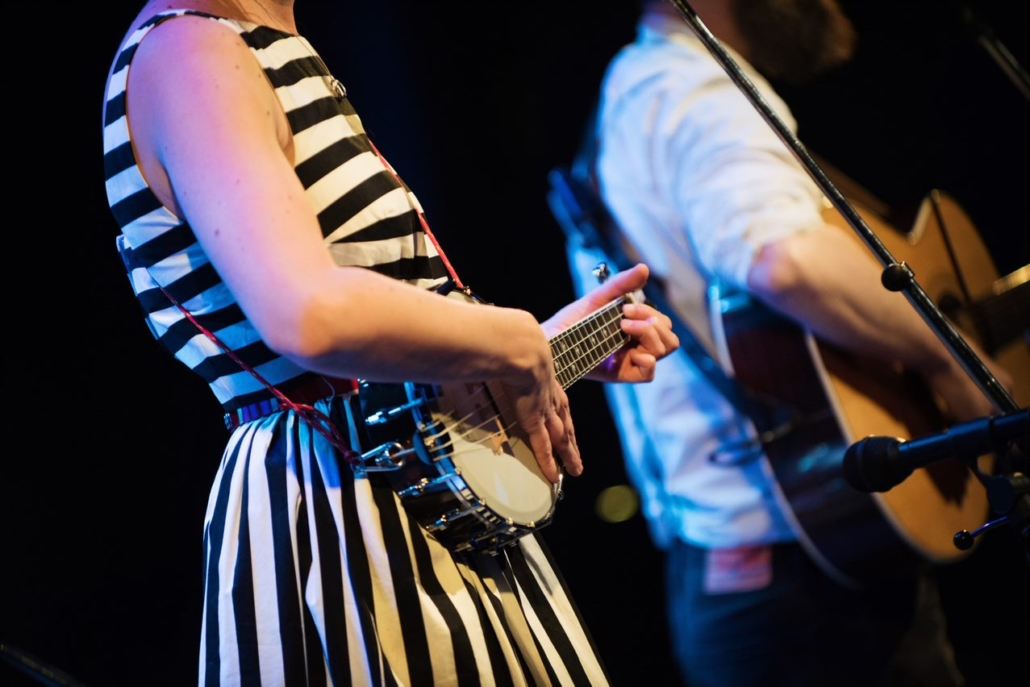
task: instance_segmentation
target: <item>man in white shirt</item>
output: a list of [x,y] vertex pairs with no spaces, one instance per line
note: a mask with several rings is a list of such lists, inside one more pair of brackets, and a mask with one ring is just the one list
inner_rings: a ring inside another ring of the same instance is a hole
[[[635,41],[613,57],[602,83],[596,125],[596,154],[590,169],[608,209],[639,257],[648,262],[674,308],[712,353],[718,339],[708,312],[711,289],[747,294],[834,346],[898,363],[921,374],[951,419],[962,420],[992,414],[992,405],[904,297],[880,287],[880,266],[855,239],[823,219],[823,193],[670,2],[647,1]],[[897,664],[894,658],[916,616],[917,598],[927,591],[914,573],[858,590],[831,575],[799,540],[798,527],[760,452],[751,451],[754,427],[682,352],[663,360],[664,375],[649,387],[606,388],[633,484],[638,490],[654,542],[667,551],[668,612],[674,653],[689,685],[882,685]],[[854,30],[833,0],[698,0],[690,4],[784,123],[796,129],[789,109],[762,75],[800,83],[851,58]],[[940,685],[963,684],[939,625],[931,627],[934,645],[905,660],[930,667],[916,678]],[[597,283],[591,269],[607,256],[571,237],[568,246],[573,281],[580,292]],[[997,370],[998,378],[1011,387],[1007,373]]]

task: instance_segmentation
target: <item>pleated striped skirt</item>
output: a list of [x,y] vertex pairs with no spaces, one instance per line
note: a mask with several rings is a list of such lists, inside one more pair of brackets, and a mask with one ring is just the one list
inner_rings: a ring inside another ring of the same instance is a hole
[[[232,433],[211,491],[205,521],[205,586],[199,669],[199,685],[406,685],[608,685],[606,673],[564,583],[542,542],[533,533],[495,556],[479,553],[451,553],[408,517],[394,490],[375,479],[357,478],[328,441],[290,410],[244,424]],[[317,409],[339,418],[341,398],[318,402]]]

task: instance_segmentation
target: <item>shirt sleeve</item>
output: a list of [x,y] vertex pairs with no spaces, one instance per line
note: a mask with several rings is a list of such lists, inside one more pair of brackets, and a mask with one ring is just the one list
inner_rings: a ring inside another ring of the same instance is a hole
[[[697,86],[687,90],[677,87],[676,72],[669,72],[659,83],[658,106],[651,121],[651,154],[671,202],[675,205],[702,269],[726,283],[744,289],[754,256],[761,247],[798,232],[809,231],[822,225],[822,193],[789,149],[746,96],[714,63],[711,75],[693,81]],[[792,131],[796,127],[788,108],[757,75],[754,80],[765,100]]]

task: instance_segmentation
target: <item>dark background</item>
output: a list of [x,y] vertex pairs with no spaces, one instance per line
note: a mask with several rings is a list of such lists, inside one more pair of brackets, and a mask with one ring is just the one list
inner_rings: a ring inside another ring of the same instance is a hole
[[[9,192],[6,350],[8,442],[2,482],[3,530],[0,641],[90,685],[186,685],[195,682],[201,596],[201,527],[207,492],[226,437],[219,410],[206,388],[157,349],[144,324],[114,250],[116,230],[104,197],[100,114],[106,69],[138,4],[122,0],[91,7],[80,3],[16,4],[10,26],[28,37],[8,59]],[[503,2],[384,0],[363,3],[299,1],[298,24],[346,86],[373,139],[419,195],[428,218],[463,280],[490,301],[527,308],[544,318],[572,298],[559,229],[545,204],[546,172],[570,159],[608,55],[631,38],[635,3],[570,0]],[[783,91],[800,122],[800,140],[894,206],[915,203],[933,188],[947,190],[971,214],[1003,275],[1030,262],[1030,228],[1024,207],[1030,182],[1030,103],[963,25],[959,4],[934,0],[844,1],[863,38],[854,63],[808,87]],[[626,482],[615,436],[599,385],[587,382],[570,390],[587,472],[568,483],[555,522],[544,531],[617,685],[671,685],[671,664],[666,647],[660,559],[639,516],[615,525],[598,520],[593,505],[601,489]],[[976,684],[1014,684],[1029,642],[1028,563],[1010,529],[990,533],[973,557],[944,571],[943,590],[960,661]],[[984,0],[969,2],[1021,66],[1027,64],[1027,2]],[[15,683],[18,673],[0,663],[0,684]]]

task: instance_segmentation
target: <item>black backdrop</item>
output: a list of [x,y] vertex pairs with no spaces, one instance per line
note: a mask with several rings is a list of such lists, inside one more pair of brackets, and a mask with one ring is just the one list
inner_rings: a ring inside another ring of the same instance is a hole
[[[146,330],[114,251],[115,226],[106,207],[101,166],[100,111],[105,69],[137,4],[120,0],[95,9],[78,4],[15,5],[10,26],[33,39],[10,54],[25,75],[9,71],[9,193],[6,351],[9,445],[3,471],[3,586],[0,590],[0,641],[90,685],[185,685],[195,682],[201,584],[201,525],[208,486],[225,436],[218,409],[205,388],[160,353]],[[608,54],[632,36],[633,1],[602,3],[579,0],[491,3],[390,0],[328,3],[300,0],[298,22],[345,85],[375,141],[420,196],[431,223],[464,281],[493,302],[522,306],[544,318],[571,298],[560,233],[544,202],[547,170],[570,159]],[[1030,262],[1030,233],[1023,205],[1030,180],[1030,103],[963,26],[958,4],[933,0],[844,1],[863,37],[855,63],[807,88],[784,90],[801,123],[800,139],[893,205],[915,202],[933,187],[949,191],[971,215],[1004,274]],[[671,684],[672,674],[665,638],[660,556],[651,546],[639,515],[619,524],[604,523],[593,512],[600,490],[625,482],[616,438],[598,385],[585,383],[570,390],[588,471],[570,483],[554,524],[544,530],[617,685]],[[1028,565],[1010,530],[991,533],[974,557],[947,570],[943,585],[960,660],[978,684],[1013,684],[1018,654],[1028,646]],[[971,2],[1019,64],[1027,64],[1027,4],[1003,0]],[[16,672],[0,663],[0,683],[16,682]]]

